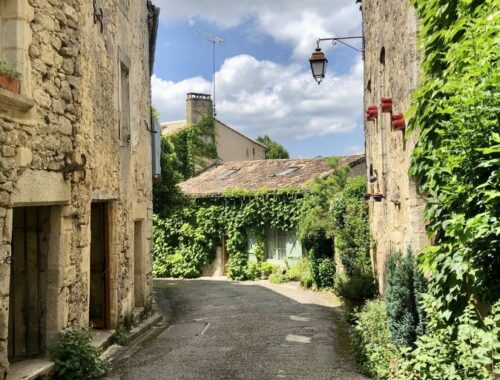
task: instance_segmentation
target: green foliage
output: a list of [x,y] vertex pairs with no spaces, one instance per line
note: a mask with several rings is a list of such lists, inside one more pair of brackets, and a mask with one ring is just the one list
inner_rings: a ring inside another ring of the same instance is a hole
[[[189,126],[176,133],[161,138],[161,170],[162,170],[160,182],[155,184],[153,188],[153,200],[154,212],[163,217],[171,216],[174,212],[185,204],[185,200],[177,184],[194,176],[196,168],[204,168],[210,160],[214,160],[218,159],[216,148],[216,139],[213,118],[207,117],[195,125]],[[153,115],[155,110],[153,107]]]
[[[304,203],[305,212],[299,226],[299,235],[308,250],[311,261],[312,275],[316,282],[318,278],[318,265],[324,257],[332,257],[333,244],[331,238],[335,243],[335,253],[339,258],[343,268],[335,274],[335,279],[328,280],[328,287],[335,285],[334,289],[337,295],[349,301],[358,302],[373,297],[376,292],[375,281],[372,274],[369,250],[370,246],[370,239],[367,206],[363,199],[363,195],[366,190],[366,179],[362,177],[350,177],[348,167],[337,168],[333,175],[323,180],[317,181],[312,192],[308,196]],[[330,164],[333,168],[338,166],[338,159],[332,158]]]
[[300,281],[306,272],[310,271],[310,265],[309,260],[305,259],[302,259],[302,260],[296,263],[288,269],[287,268],[286,275],[288,280],[291,281]]
[[423,53],[421,86],[415,91],[412,128],[417,135],[418,144],[413,154],[411,173],[417,177],[421,191],[428,195],[426,214],[429,233],[433,239],[433,245],[419,255],[424,271],[431,272],[430,293],[435,299],[443,325],[454,323],[464,312],[471,299],[475,299],[491,304],[498,300],[500,293],[500,257],[498,249],[500,245],[500,148],[499,127],[500,99],[498,45],[498,27],[500,20],[497,0],[474,1],[414,0],[421,22],[420,43]]
[[246,270],[248,258],[248,254],[241,252],[234,252],[230,257],[227,265],[228,271],[228,277],[234,280],[244,280],[248,279]]
[[[260,261],[255,262],[249,261],[245,270],[245,279],[252,280],[267,279],[272,274],[278,272],[279,266],[270,262]],[[241,264],[244,265],[244,263]]]
[[99,377],[105,374],[109,370],[107,362],[99,358],[99,351],[91,345],[91,338],[88,329],[83,329],[79,330],[70,330],[65,333],[62,339],[52,344],[49,348],[50,353],[54,362],[54,367],[52,373],[53,378],[59,380],[91,380]]
[[393,343],[387,325],[387,319],[386,306],[384,302],[379,300],[373,300],[367,302],[360,311],[354,314],[355,321],[355,328],[353,334],[353,343],[355,356],[357,361],[364,373],[376,379],[389,379],[392,372],[395,367],[398,354],[397,348]]
[[274,284],[282,284],[287,282],[287,279],[285,275],[278,273],[272,273],[269,277],[269,281]]
[[[445,328],[440,327],[441,317],[432,303],[427,306],[431,312],[429,326],[430,333],[419,338],[413,352],[405,351],[398,364],[398,373],[395,378],[399,380],[439,380],[443,379],[452,380],[491,380],[498,379],[500,375],[500,302],[497,302],[486,316],[481,317],[476,307],[471,303],[465,308],[464,312],[458,319],[456,325]],[[430,296],[426,302],[432,302]]]
[[[239,280],[255,277],[257,268],[253,267],[248,272],[247,231],[254,229],[259,236],[267,226],[287,231],[295,229],[301,214],[303,197],[297,190],[285,189],[277,192],[265,191],[247,192],[233,189],[222,198],[211,198],[188,201],[169,218],[154,217],[153,276],[195,277],[200,274],[202,267],[213,259],[216,247],[220,242],[220,237],[224,236],[227,250],[229,254],[228,271],[229,277]],[[268,277],[269,265],[262,263],[260,269],[262,277]],[[264,259],[263,249],[256,252],[260,261]]]
[[422,294],[426,291],[425,286],[425,280],[420,272],[416,269],[413,252],[410,247],[406,255],[402,256],[401,252],[397,252],[389,256],[386,265],[387,280],[385,296],[388,318],[388,327],[395,345],[412,347],[418,335],[422,335],[424,331],[423,325],[424,325],[423,313],[418,303]]
[[346,301],[355,305],[361,304],[366,300],[371,298],[375,295],[376,287],[372,274],[362,275],[355,274],[350,276],[341,271],[337,271],[334,278],[333,290],[336,295]]
[[5,61],[0,61],[0,75],[4,76],[12,80],[18,80],[22,77],[21,73],[10,67],[9,66]]
[[430,274],[429,292],[426,296],[425,309],[430,317],[427,333],[417,339],[415,351],[407,353],[403,378],[426,379],[476,379],[493,378],[486,371],[499,362],[497,350],[487,349],[479,337],[487,339],[491,330],[486,319],[473,305],[492,305],[498,303],[500,292],[500,184],[500,142],[499,129],[500,99],[499,89],[498,28],[500,17],[497,0],[472,1],[468,0],[413,0],[420,22],[419,43],[423,52],[421,84],[415,93],[410,128],[418,143],[413,153],[410,173],[417,178],[420,191],[427,195],[428,201],[425,214],[428,232],[434,244],[417,256],[422,271]]
[[129,334],[129,329],[128,329],[122,324],[117,327],[112,337],[112,341],[117,344],[123,346],[127,345],[128,344]]
[[289,155],[288,151],[280,144],[271,139],[268,135],[262,136],[257,137],[257,141],[267,146],[266,155],[266,159],[288,159]]
[[310,260],[314,263],[312,267],[312,274],[314,281],[318,287],[323,288],[331,288],[333,285],[335,270],[335,264],[333,258],[317,258],[319,259]]

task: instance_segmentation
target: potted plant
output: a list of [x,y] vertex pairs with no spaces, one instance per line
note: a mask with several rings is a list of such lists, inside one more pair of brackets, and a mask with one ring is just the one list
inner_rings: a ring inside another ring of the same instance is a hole
[[388,97],[382,97],[381,100],[381,104],[382,112],[389,113],[393,112],[392,111],[393,106],[393,102],[392,98]]
[[397,114],[393,114],[392,117],[392,130],[395,131],[401,131],[405,129],[406,127],[406,125],[403,113],[399,113]]
[[20,93],[21,85],[20,79],[21,77],[21,73],[9,67],[6,62],[0,60],[0,87],[5,89],[16,93]]

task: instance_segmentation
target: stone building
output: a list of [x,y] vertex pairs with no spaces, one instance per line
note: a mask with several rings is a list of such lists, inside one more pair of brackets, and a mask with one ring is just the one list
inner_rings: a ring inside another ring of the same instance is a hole
[[0,0],[0,58],[22,74],[20,94],[0,88],[0,378],[5,379],[9,369],[28,359],[46,357],[48,345],[66,328],[92,325],[97,328],[112,329],[146,309],[151,300],[150,263],[152,216],[152,177],[158,170],[152,163],[154,134],[151,120],[150,85],[159,10],[147,0]]
[[410,158],[416,142],[415,135],[407,136],[402,128],[407,121],[403,119],[410,106],[412,92],[417,88],[419,77],[419,55],[416,44],[417,30],[417,21],[415,12],[408,0],[363,0],[362,5],[364,40],[364,58],[365,62],[364,83],[364,105],[367,112],[371,109],[365,120],[365,144],[369,193],[381,193],[384,197],[381,202],[370,201],[370,221],[373,240],[372,251],[372,261],[379,283],[379,289],[383,291],[385,262],[388,255],[398,250],[405,252],[408,246],[417,251],[428,244],[423,217],[425,202],[414,179],[409,176]]
[[[250,160],[264,160],[267,147],[261,143],[250,138],[219,120],[215,117],[214,124],[216,139],[216,147],[218,156],[221,162],[243,161]],[[161,135],[167,136],[177,132],[191,125],[199,123],[203,118],[211,114],[212,110],[212,103],[211,96],[207,94],[192,93],[188,93],[186,101],[186,119],[161,123]]]

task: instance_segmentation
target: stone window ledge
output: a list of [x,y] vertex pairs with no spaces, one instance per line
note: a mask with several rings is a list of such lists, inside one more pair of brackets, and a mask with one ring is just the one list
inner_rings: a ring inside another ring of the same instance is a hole
[[27,112],[33,107],[35,103],[32,99],[20,94],[0,88],[0,111],[10,111],[15,110],[13,111]]

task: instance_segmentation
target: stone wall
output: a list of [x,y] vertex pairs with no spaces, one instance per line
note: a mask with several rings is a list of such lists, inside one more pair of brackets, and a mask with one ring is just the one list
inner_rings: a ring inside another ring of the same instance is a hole
[[391,97],[393,102],[393,114],[402,113],[406,114],[410,106],[412,92],[417,86],[419,78],[419,56],[416,45],[417,23],[415,13],[408,0],[363,0],[362,7],[365,42],[364,106],[365,110],[372,105],[378,106],[378,117],[372,121],[365,121],[365,132],[368,185],[369,192],[385,194],[385,199],[379,202],[370,201],[370,226],[373,239],[372,250],[373,267],[379,282],[379,288],[383,293],[385,277],[385,262],[388,255],[398,250],[404,251],[411,246],[415,251],[422,248],[429,243],[426,237],[423,216],[425,202],[412,178],[408,174],[411,154],[416,142],[414,135],[407,136],[403,131],[391,131],[391,113],[383,113],[381,109],[381,97]]
[[[102,33],[100,22],[94,23],[92,0],[0,0],[3,24],[6,9],[16,14],[10,15],[28,28],[18,44],[27,44],[27,58],[9,61],[16,64],[22,61],[22,93],[16,96],[0,88],[0,378],[4,378],[8,369],[7,354],[12,223],[13,207],[51,205],[51,233],[48,263],[47,318],[46,334],[48,342],[58,336],[62,330],[70,326],[87,326],[89,322],[90,230],[90,211],[92,202],[107,202],[110,216],[109,239],[110,313],[107,327],[113,328],[125,318],[129,318],[137,305],[134,294],[134,246],[142,249],[142,273],[135,273],[135,279],[140,278],[145,304],[151,301],[151,259],[152,200],[149,50],[148,13],[145,1],[97,0],[98,7],[103,9]],[[120,77],[125,67],[130,92],[129,109],[122,109]],[[122,121],[124,112],[131,116],[126,136]],[[142,229],[140,244],[134,244],[134,227]],[[76,170],[62,174],[68,167]],[[17,39],[15,35],[9,34],[8,38]],[[0,59],[7,51],[1,50]]]

